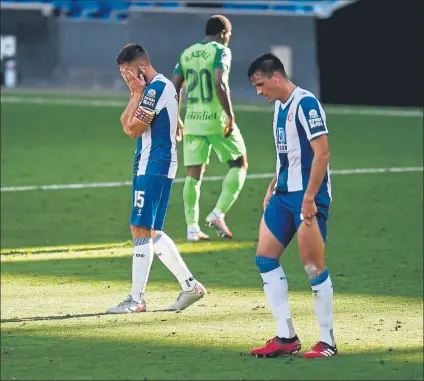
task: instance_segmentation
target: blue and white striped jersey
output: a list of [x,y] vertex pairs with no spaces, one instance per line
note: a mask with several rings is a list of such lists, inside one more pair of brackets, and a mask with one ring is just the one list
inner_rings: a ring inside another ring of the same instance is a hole
[[[320,103],[312,93],[297,86],[286,102],[276,101],[274,105],[274,112],[273,127],[277,157],[276,170],[278,178],[275,190],[281,192],[292,192],[306,190],[309,180],[314,153],[311,146],[310,141],[324,134],[328,134],[328,130],[326,124],[326,115]],[[327,193],[331,199],[331,184],[329,174],[329,168],[328,168],[319,191]]]
[[176,137],[178,110],[178,99],[175,88],[171,81],[161,74],[157,74],[153,79],[146,87],[138,109],[136,113],[136,117],[140,118],[147,115],[153,118],[150,125],[141,136],[137,138],[134,165],[134,175],[142,175],[147,174],[171,178],[175,178],[178,164],[177,159]]

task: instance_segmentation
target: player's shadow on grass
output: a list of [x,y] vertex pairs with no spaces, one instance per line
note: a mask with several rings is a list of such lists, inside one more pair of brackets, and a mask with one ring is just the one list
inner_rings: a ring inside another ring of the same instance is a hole
[[[96,317],[98,318],[105,315],[110,316],[114,316],[103,312],[102,313],[98,313],[76,314],[72,314],[44,316],[39,316],[20,318],[16,317],[7,319],[1,319],[0,322],[1,324],[10,323],[28,322],[45,321],[60,320],[79,319],[83,318]],[[166,312],[163,310],[158,309],[149,311],[149,313],[156,312]],[[177,312],[171,311],[168,313],[179,313]]]
[[106,313],[92,313],[90,314],[68,314],[64,315],[44,316],[37,316],[33,317],[19,318],[1,319],[0,321],[3,325],[5,323],[28,322],[42,321],[59,320],[63,320],[79,318],[95,317],[99,317],[103,315],[106,315]]
[[[169,327],[165,327],[163,332],[147,335],[141,329],[126,339],[106,337],[99,331],[101,327],[93,326],[89,333],[91,337],[75,337],[75,335],[85,335],[83,330],[74,331],[69,335],[58,328],[59,335],[55,335],[54,327],[49,327],[47,332],[45,326],[38,325],[30,329],[14,328],[2,332],[2,379],[12,379],[17,373],[22,379],[31,378],[36,374],[39,379],[67,379],[71,374],[73,379],[197,379],[225,379],[280,379],[299,380],[312,379],[323,380],[346,379],[406,379],[411,380],[422,379],[422,347],[415,347],[406,349],[388,348],[349,353],[352,347],[340,348],[341,354],[330,359],[307,360],[294,356],[271,359],[257,359],[251,356],[249,352],[252,346],[259,343],[246,337],[229,343],[217,333],[213,345],[209,336],[206,341],[197,341],[198,345],[185,344],[184,332],[169,332]],[[99,336],[93,338],[93,332]]]

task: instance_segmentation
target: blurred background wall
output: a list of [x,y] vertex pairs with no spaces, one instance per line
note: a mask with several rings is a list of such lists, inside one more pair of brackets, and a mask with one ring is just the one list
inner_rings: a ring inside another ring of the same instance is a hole
[[[240,101],[258,101],[245,74],[249,64],[260,53],[272,50],[279,55],[287,67],[290,75],[297,84],[314,92],[326,103],[416,106],[424,106],[422,93],[424,60],[419,48],[423,1],[411,0],[406,3],[394,0],[375,0],[341,1],[331,0],[309,1],[302,0],[259,2],[206,2],[72,1],[2,1],[1,24],[2,46],[1,75],[2,85],[7,85],[6,74],[16,70],[18,87],[51,88],[103,91],[127,91],[115,65],[115,58],[121,47],[129,42],[138,42],[148,49],[156,69],[169,77],[181,51],[189,45],[203,38],[205,22],[211,14],[221,13],[227,15],[233,24],[233,35],[230,45],[233,52],[233,62],[230,82],[234,99]],[[11,38],[15,38],[16,48],[10,50]]]

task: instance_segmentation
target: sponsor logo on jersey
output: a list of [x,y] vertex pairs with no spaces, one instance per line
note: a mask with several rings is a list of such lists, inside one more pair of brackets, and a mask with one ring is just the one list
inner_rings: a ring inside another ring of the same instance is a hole
[[153,109],[155,106],[155,98],[147,97],[149,96],[144,96],[142,101],[142,105]]
[[277,149],[278,153],[287,153],[287,147],[286,136],[284,128],[277,128]]
[[323,120],[322,119],[318,113],[317,110],[313,109],[309,111],[309,118],[308,122],[310,127],[310,129],[316,128],[324,126]]
[[205,111],[201,112],[197,112],[191,111],[192,112],[188,112],[186,116],[187,119],[198,120],[216,120],[217,118],[217,113],[215,112],[213,113]]
[[154,98],[156,95],[156,91],[153,89],[149,89],[147,93],[147,96]]

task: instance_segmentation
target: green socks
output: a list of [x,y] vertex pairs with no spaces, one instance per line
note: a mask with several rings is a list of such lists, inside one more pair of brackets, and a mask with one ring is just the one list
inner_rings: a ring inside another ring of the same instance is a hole
[[198,225],[199,217],[199,205],[200,193],[201,181],[189,176],[185,177],[185,182],[183,191],[183,195],[185,216],[187,226],[194,225]]
[[[216,205],[215,209],[225,214],[231,207],[237,199],[240,192],[243,187],[246,176],[246,169],[235,167],[230,169],[222,183],[222,191]],[[185,217],[187,226],[194,225],[198,227],[199,217],[199,205],[201,181],[189,176],[188,175],[185,179],[183,194]]]
[[246,177],[246,170],[242,168],[236,167],[232,167],[229,171],[223,181],[221,194],[217,202],[215,209],[217,209],[223,213],[227,213],[228,211],[237,199],[240,192],[243,187]]

